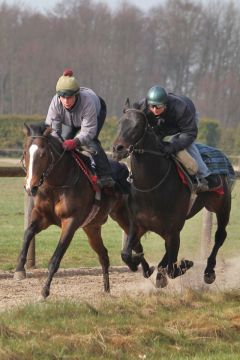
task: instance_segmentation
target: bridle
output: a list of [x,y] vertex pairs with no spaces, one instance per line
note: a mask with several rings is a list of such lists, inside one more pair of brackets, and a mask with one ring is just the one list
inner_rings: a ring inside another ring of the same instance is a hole
[[[159,151],[150,150],[138,146],[143,143],[146,136],[149,132],[153,133],[153,130],[149,124],[145,113],[138,109],[130,108],[124,111],[127,113],[133,111],[137,113],[141,113],[144,117],[145,123],[143,132],[138,140],[133,144],[132,144],[127,148],[125,158],[134,154],[150,154],[159,156],[164,157],[165,155],[163,152]],[[139,192],[145,193],[150,192],[156,189],[165,181],[169,174],[171,169],[172,161],[168,161],[168,167],[166,172],[163,177],[157,184],[150,188],[145,189],[141,189],[135,186],[132,180],[132,184],[131,184],[133,189]],[[118,152],[117,148],[115,151]]]
[[[40,187],[43,183],[49,176],[52,171],[55,167],[62,159],[65,153],[65,149],[61,154],[54,145],[50,142],[48,137],[43,135],[30,135],[32,136],[27,136],[32,139],[41,138],[47,141],[48,142],[51,159],[51,160],[47,168],[43,173],[41,176],[38,184],[37,187]],[[23,152],[23,154],[20,161],[22,165],[22,167],[25,173],[27,173],[27,168],[26,168],[24,156],[25,155]],[[54,153],[57,154],[58,157],[56,161],[55,160]]]

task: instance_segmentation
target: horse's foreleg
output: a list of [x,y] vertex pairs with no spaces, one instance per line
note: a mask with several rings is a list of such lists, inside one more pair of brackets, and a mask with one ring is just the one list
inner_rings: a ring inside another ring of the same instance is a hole
[[180,263],[177,262],[177,258],[180,244],[180,233],[178,232],[174,234],[169,234],[171,235],[166,238],[166,247],[168,258],[167,273],[170,278],[175,278],[184,274],[187,270],[193,266],[193,262],[189,260],[183,260],[182,259]]
[[121,253],[122,260],[127,264],[130,269],[130,270],[134,271],[134,272],[138,270],[138,266],[141,262],[141,256],[132,256],[132,251],[134,247],[139,241],[139,236],[137,227],[133,224],[131,224],[129,231],[129,233],[127,237],[122,250]]
[[146,278],[148,278],[151,276],[155,269],[155,267],[153,266],[150,267],[144,256],[142,244],[141,243],[139,239],[136,245],[135,245],[133,249],[133,250],[137,253],[133,255],[133,258],[136,257],[140,263],[142,267],[143,272],[143,276]]
[[104,289],[105,292],[110,292],[109,273],[109,268],[110,264],[109,259],[108,252],[103,243],[102,237],[101,234],[101,226],[90,226],[85,228],[84,229],[85,233],[87,234],[89,243],[92,248],[98,255],[100,264],[101,264],[102,268],[103,275]]
[[50,260],[48,268],[49,272],[47,280],[43,288],[41,293],[44,299],[45,298],[50,295],[50,286],[54,275],[57,271],[59,267],[61,261],[72,239],[77,228],[77,227],[75,223],[71,221],[65,220],[66,221],[62,223],[62,230],[60,239],[58,244],[51,259]]
[[23,243],[21,251],[19,255],[18,261],[14,275],[14,279],[21,280],[25,278],[26,277],[25,264],[26,263],[27,255],[30,243],[33,238],[39,231],[39,227],[37,222],[36,221],[31,223],[29,227],[25,230],[23,239]]

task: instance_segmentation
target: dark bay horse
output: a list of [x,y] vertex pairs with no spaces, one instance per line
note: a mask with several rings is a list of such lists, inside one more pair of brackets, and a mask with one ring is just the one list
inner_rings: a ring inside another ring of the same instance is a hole
[[165,247],[166,251],[158,266],[156,285],[163,288],[167,283],[166,273],[171,279],[179,276],[192,266],[193,262],[188,260],[177,262],[178,253],[180,244],[180,233],[186,220],[192,217],[204,207],[208,210],[216,213],[217,221],[217,227],[214,246],[208,259],[204,275],[205,282],[209,284],[215,280],[215,274],[216,256],[227,235],[226,228],[229,221],[231,206],[231,186],[226,175],[221,175],[223,186],[224,194],[220,195],[215,192],[204,192],[198,194],[190,210],[191,191],[181,180],[174,161],[166,157],[161,150],[161,141],[150,126],[144,113],[139,109],[131,108],[127,99],[123,116],[119,119],[118,132],[113,147],[114,158],[120,160],[129,156],[133,182],[128,200],[132,221],[130,232],[122,252],[122,259],[132,269],[132,249],[138,238],[148,231],[157,232],[165,241]]
[[[29,225],[25,231],[23,243],[15,273],[15,278],[19,280],[25,278],[26,274],[24,267],[30,242],[33,237],[41,231],[53,224],[61,227],[61,233],[59,241],[54,253],[49,263],[49,272],[47,280],[42,290],[42,294],[45,299],[49,295],[52,278],[58,269],[61,261],[77,229],[82,227],[88,238],[91,247],[98,255],[103,273],[104,289],[107,293],[110,289],[109,280],[109,257],[101,236],[101,227],[106,222],[109,214],[116,221],[127,234],[129,230],[129,217],[125,195],[118,191],[108,194],[102,191],[99,198],[99,191],[96,192],[86,175],[78,166],[71,152],[64,151],[61,142],[51,135],[51,128],[41,125],[31,124],[33,125],[25,125],[25,134],[27,135],[24,147],[23,160],[26,170],[25,188],[29,195],[33,196],[34,202]],[[137,242],[135,250],[143,267],[144,275],[149,277],[153,270],[148,265],[143,256],[141,243]]]

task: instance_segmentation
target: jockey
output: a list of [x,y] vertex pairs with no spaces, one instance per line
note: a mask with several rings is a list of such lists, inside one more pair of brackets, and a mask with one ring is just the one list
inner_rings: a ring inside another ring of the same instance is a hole
[[146,103],[144,111],[148,119],[149,123],[154,129],[157,134],[162,138],[166,136],[172,136],[171,141],[169,142],[164,142],[164,152],[169,155],[172,154],[178,154],[180,151],[185,149],[197,163],[198,169],[196,174],[201,183],[198,191],[204,191],[213,190],[220,186],[220,181],[215,175],[211,174],[203,160],[194,142],[198,133],[198,116],[193,102],[187,97],[174,94],[170,92],[168,93],[162,86],[156,85],[149,89],[146,99],[142,100],[140,104]]
[[111,168],[107,157],[98,138],[100,132],[106,117],[106,105],[103,99],[98,96],[93,90],[84,87],[80,87],[78,82],[74,76],[71,69],[66,69],[63,74],[58,80],[56,86],[56,95],[53,97],[49,107],[45,123],[52,127],[54,136],[58,137],[64,141],[63,146],[65,150],[70,151],[78,147],[84,147],[90,150],[94,161],[96,165],[96,171],[98,178],[98,183],[101,188],[106,187],[112,187],[114,184],[111,174]]

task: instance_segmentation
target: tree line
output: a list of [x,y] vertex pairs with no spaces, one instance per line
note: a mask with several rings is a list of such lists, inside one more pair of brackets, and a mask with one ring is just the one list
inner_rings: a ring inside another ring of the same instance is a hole
[[37,114],[46,115],[50,101],[55,92],[56,81],[65,67],[71,67],[81,86],[91,87],[103,97],[107,103],[109,116],[120,116],[127,96],[132,102],[142,98],[153,84],[161,84],[171,91],[187,95],[193,99],[201,117],[216,119],[222,128],[234,129],[235,134],[238,127],[240,108],[240,9],[237,0],[212,0],[204,4],[193,0],[168,0],[145,13],[136,6],[124,2],[113,12],[108,5],[90,0],[61,1],[50,11],[43,13],[17,5],[0,4],[0,114]]

